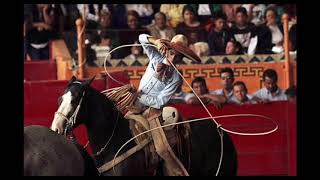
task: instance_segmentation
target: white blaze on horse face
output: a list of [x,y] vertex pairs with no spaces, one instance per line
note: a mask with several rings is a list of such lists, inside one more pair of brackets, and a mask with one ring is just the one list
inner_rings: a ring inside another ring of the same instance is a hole
[[[72,99],[72,93],[69,91],[62,96],[62,101],[57,111],[58,112],[66,116],[69,114],[72,109],[71,101]],[[53,131],[57,131],[60,134],[62,134],[66,124],[66,119],[61,116],[62,115],[56,114],[55,113],[54,119],[52,123],[51,128]]]

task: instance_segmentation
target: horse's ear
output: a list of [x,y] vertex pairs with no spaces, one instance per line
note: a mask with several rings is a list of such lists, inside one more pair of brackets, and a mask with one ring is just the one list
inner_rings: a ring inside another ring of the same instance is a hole
[[71,79],[69,80],[69,84],[73,83],[72,82],[76,81],[76,77],[73,75]]
[[97,76],[93,76],[90,80],[86,80],[83,84],[86,86],[90,86],[92,82],[95,78]]

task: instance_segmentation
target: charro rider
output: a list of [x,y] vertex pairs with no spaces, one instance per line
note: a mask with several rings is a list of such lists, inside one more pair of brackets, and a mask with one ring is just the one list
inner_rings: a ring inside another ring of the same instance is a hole
[[[146,34],[140,34],[139,40],[148,57],[150,60],[149,64],[140,82],[139,88],[134,94],[138,97],[132,106],[128,107],[129,113],[140,114],[148,109],[150,114],[147,118],[148,125],[151,129],[160,126],[162,121],[161,116],[162,108],[165,106],[180,84],[181,80],[178,73],[171,64],[179,63],[184,56],[196,62],[201,62],[200,58],[191,50],[188,48],[188,42],[186,37],[180,34],[173,37],[171,41],[162,39],[158,39]],[[166,137],[162,128],[160,128],[151,132],[157,154],[165,161],[165,164],[168,175],[188,176],[188,173],[178,158],[176,157],[167,141]],[[157,46],[157,47],[146,45],[150,43]]]

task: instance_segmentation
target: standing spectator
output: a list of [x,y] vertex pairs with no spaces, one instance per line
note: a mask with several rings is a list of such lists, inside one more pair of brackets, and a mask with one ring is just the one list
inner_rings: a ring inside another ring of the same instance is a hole
[[236,11],[236,24],[231,27],[232,32],[236,41],[240,42],[244,50],[244,52],[246,52],[250,55],[255,53],[256,48],[258,40],[256,31],[255,27],[252,23],[248,23],[248,17],[246,9],[242,7],[238,7]]
[[150,26],[149,29],[151,36],[152,36],[158,39],[166,39],[170,41],[175,35],[175,33],[174,29],[168,26],[167,23],[166,15],[165,14],[161,12],[158,12],[154,15],[155,19],[155,24]]
[[176,30],[177,34],[181,34],[185,35],[188,39],[189,45],[201,41],[207,41],[207,35],[203,25],[198,21],[195,13],[192,7],[188,5],[186,5],[183,9],[182,13],[184,21],[178,24]]
[[166,14],[168,21],[168,25],[173,28],[176,28],[179,23],[183,22],[183,19],[182,12],[185,5],[186,4],[162,4],[160,7],[160,12]]
[[242,47],[240,43],[232,39],[230,39],[227,43],[227,45],[225,49],[225,54],[228,55],[239,55],[243,54]]
[[210,55],[221,55],[225,53],[226,46],[228,41],[232,38],[232,34],[226,28],[226,15],[221,12],[216,14],[214,18],[214,27],[211,31],[208,36],[208,42],[210,49]]
[[248,92],[247,88],[244,82],[240,81],[238,81],[233,84],[233,96],[229,99],[228,103],[240,105],[246,104],[250,104],[254,102],[250,100],[252,97],[247,94]]
[[272,8],[268,8],[266,11],[265,17],[266,19],[266,25],[270,30],[272,37],[272,43],[273,51],[279,53],[283,52],[283,42],[284,40],[283,29],[282,25],[278,24],[276,20],[277,16],[277,14],[276,10]]
[[287,96],[286,96],[284,91],[279,88],[277,84],[277,80],[278,80],[276,71],[272,69],[268,69],[263,72],[263,82],[265,87],[259,90],[253,94],[253,96],[252,100],[256,101],[260,103],[266,103],[272,101],[283,101],[287,100]]
[[231,98],[233,94],[233,90],[234,74],[233,70],[230,68],[223,68],[220,73],[221,83],[221,84],[223,87],[222,89],[218,89],[211,92],[211,94],[218,95],[222,96],[226,98],[226,101]]
[[31,13],[28,13],[26,22],[28,27],[26,33],[27,48],[27,52],[33,61],[34,60],[48,60],[49,58],[49,42],[53,35],[52,28],[51,24],[52,25],[54,21],[53,14],[53,12],[51,8],[48,4],[38,4],[30,6]]

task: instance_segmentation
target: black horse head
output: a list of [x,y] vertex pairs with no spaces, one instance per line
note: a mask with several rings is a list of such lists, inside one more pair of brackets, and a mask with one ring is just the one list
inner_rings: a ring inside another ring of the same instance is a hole
[[65,131],[66,127],[70,128],[74,128],[80,124],[81,124],[80,120],[85,119],[83,118],[79,118],[82,114],[83,116],[83,111],[80,111],[81,106],[84,102],[86,94],[91,84],[95,77],[91,78],[92,79],[81,81],[77,80],[76,77],[73,76],[69,82],[68,85],[63,94],[59,99],[59,107],[55,114],[51,127],[52,130],[57,132],[62,135]]

